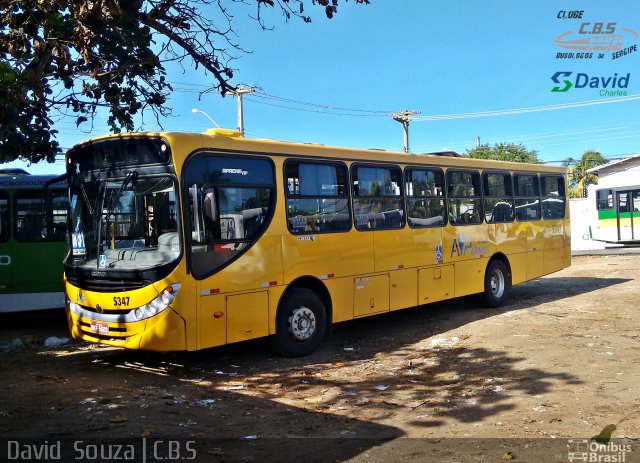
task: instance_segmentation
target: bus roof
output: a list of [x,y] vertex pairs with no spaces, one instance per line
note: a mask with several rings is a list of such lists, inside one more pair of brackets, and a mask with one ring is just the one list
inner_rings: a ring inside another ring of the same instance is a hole
[[[194,148],[210,148],[238,153],[247,152],[254,154],[309,156],[340,160],[380,163],[389,163],[439,166],[443,167],[472,168],[487,170],[500,169],[536,172],[567,173],[566,167],[538,164],[476,159],[465,157],[444,156],[440,153],[410,154],[374,149],[361,149],[330,146],[314,143],[289,142],[266,139],[254,139],[242,137],[239,131],[227,129],[209,129],[203,133],[163,132],[115,134],[91,139],[79,144],[83,145],[106,139],[133,137],[159,137],[167,140],[178,157],[187,156]],[[176,147],[182,147],[190,151],[177,153]]]
[[[0,175],[0,187],[14,189],[23,189],[37,187],[42,187],[50,180],[59,176],[57,175],[37,175],[23,174],[21,175]],[[63,181],[62,181],[49,185],[54,188],[62,187],[66,187],[66,183]]]
[[0,176],[9,176],[26,175],[30,175],[28,172],[23,169],[19,168],[3,168],[1,169],[0,170]]

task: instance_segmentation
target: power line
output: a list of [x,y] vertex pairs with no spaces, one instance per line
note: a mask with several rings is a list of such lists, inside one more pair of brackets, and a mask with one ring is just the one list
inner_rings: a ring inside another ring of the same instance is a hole
[[415,117],[411,119],[416,122],[425,121],[463,119],[481,117],[488,117],[519,114],[537,112],[576,108],[579,107],[626,102],[640,99],[640,94],[633,94],[626,97],[621,97],[608,99],[592,100],[578,102],[520,108],[479,112],[436,115]]
[[[640,100],[640,94],[633,94],[625,97],[591,100],[567,103],[488,111],[419,116],[411,117],[411,121],[427,121],[446,120],[521,114],[575,108]],[[383,110],[376,110],[357,108],[348,108],[324,104],[315,103],[271,95],[264,92],[256,92],[254,96],[266,101],[258,101],[254,98],[250,98],[253,102],[286,109],[319,113],[325,113],[331,115],[388,117],[393,115],[395,111]],[[276,103],[267,101],[275,101]]]
[[[620,154],[613,156],[606,156],[607,162],[624,159],[639,153],[630,153],[628,154]],[[540,161],[540,163],[544,164],[557,163],[561,163],[565,162],[566,158],[565,159],[561,160]]]
[[[539,134],[532,134],[514,135],[503,138],[495,138],[486,140],[485,144],[505,142],[537,142],[537,144],[545,144],[554,143],[556,140],[547,140],[537,141],[543,139],[547,139],[561,137],[568,137],[585,134],[594,134],[600,132],[615,132],[629,129],[638,125],[637,123],[630,124],[607,126],[592,129],[586,128],[581,128],[573,131],[557,132],[547,132]],[[469,141],[459,141],[455,142],[450,142],[434,143],[419,145],[415,148],[420,150],[433,148],[438,150],[440,146],[468,146],[472,143]],[[594,138],[587,138],[583,141],[589,141]]]
[[307,106],[329,111],[342,111],[373,114],[381,116],[389,116],[394,111],[375,110],[352,108],[347,108],[330,105],[307,102],[273,95],[268,94],[264,92],[257,92],[254,96],[261,98],[274,100],[282,102],[295,104],[303,106]]
[[[262,101],[247,97],[246,100],[251,102],[273,107],[278,108],[288,109],[292,111],[300,111],[310,113],[326,114],[330,116],[341,116],[364,117],[380,117],[384,115],[380,114],[357,114],[345,112],[330,112],[326,110],[320,109],[314,109],[298,108],[291,106],[289,106]],[[385,112],[384,117],[389,117]]]
[[[369,114],[363,113],[356,113],[356,111],[366,111],[364,110],[356,110],[342,109],[330,110],[328,106],[316,105],[310,103],[306,106],[316,109],[309,109],[302,107],[298,107],[282,104],[278,104],[266,101],[262,101],[258,100],[253,97],[246,97],[246,100],[252,102],[269,106],[292,110],[296,111],[316,113],[325,114],[335,116],[369,117],[388,117],[390,113],[373,113]],[[355,112],[348,112],[353,111]]]

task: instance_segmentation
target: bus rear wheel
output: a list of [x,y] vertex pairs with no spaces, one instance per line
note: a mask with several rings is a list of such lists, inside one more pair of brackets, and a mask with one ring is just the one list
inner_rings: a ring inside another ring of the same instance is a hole
[[300,357],[308,355],[317,348],[324,336],[326,329],[326,312],[324,304],[317,294],[310,290],[302,288],[295,288],[287,292],[281,303],[276,316],[276,332],[272,339],[272,346],[277,353],[289,357]]
[[511,284],[511,276],[507,267],[503,261],[496,259],[491,262],[488,267],[485,276],[483,300],[489,306],[495,308],[500,307],[505,304]]

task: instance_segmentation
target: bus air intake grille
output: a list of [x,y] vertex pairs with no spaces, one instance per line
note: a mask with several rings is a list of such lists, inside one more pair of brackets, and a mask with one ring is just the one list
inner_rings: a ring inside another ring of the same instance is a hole
[[92,279],[80,279],[68,276],[67,278],[70,283],[75,286],[89,291],[106,292],[130,290],[142,288],[151,284],[152,282],[148,280],[114,280]]

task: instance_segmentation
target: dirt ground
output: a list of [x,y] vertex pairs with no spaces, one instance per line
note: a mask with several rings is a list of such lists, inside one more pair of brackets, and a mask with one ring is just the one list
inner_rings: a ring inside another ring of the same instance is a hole
[[[430,461],[431,456],[449,457],[437,461],[541,461],[567,461],[567,439],[590,438],[615,424],[614,438],[640,438],[640,255],[576,256],[570,269],[512,288],[511,303],[500,309],[485,309],[466,298],[337,325],[332,334],[315,354],[303,359],[284,359],[270,353],[268,341],[261,340],[193,353],[160,354],[135,352],[74,342],[50,349],[43,344],[48,337],[67,337],[64,313],[60,312],[3,315],[0,319],[0,391],[0,438],[9,439],[114,438],[107,442],[125,442],[128,438],[169,439],[197,440],[199,461],[227,462],[236,461]],[[624,461],[639,461],[640,446],[636,446]]]

